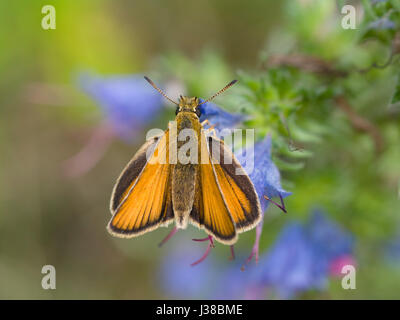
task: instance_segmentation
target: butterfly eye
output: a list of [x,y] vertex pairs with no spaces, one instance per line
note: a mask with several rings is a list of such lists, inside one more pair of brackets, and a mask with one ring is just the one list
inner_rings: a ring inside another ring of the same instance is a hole
[[180,107],[178,105],[175,112],[175,114],[176,116],[179,112]]
[[201,110],[199,106],[197,107],[195,112],[198,117],[200,118],[201,116]]

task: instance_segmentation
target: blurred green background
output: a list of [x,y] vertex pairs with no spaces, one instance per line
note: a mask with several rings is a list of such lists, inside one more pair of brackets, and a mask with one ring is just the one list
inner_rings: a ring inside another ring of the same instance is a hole
[[[400,282],[400,264],[385,262],[382,243],[395,237],[399,229],[400,121],[398,104],[390,104],[400,72],[398,62],[387,68],[361,73],[352,70],[369,66],[376,61],[384,62],[391,49],[393,33],[374,35],[378,40],[362,42],[362,30],[345,30],[340,27],[340,1],[325,6],[317,5],[304,9],[311,1],[234,0],[204,1],[153,0],[11,1],[1,0],[0,9],[0,298],[17,299],[149,299],[170,297],[159,289],[157,275],[161,259],[168,254],[168,247],[160,249],[156,245],[169,231],[162,229],[131,240],[111,238],[105,228],[110,216],[108,205],[113,184],[121,170],[145,139],[145,131],[131,145],[116,139],[93,169],[77,178],[66,177],[63,171],[63,162],[78,152],[102,118],[100,110],[76,85],[76,75],[82,71],[91,71],[104,75],[152,72],[161,78],[175,77],[185,82],[190,92],[205,97],[238,75],[244,78],[264,73],[263,63],[269,54],[304,53],[332,62],[335,66],[350,73],[346,78],[322,80],[316,76],[295,71],[288,86],[305,85],[310,92],[323,92],[317,97],[313,96],[292,120],[294,139],[302,142],[302,147],[314,155],[301,158],[302,168],[284,167],[285,161],[277,162],[284,180],[284,187],[294,193],[286,201],[289,214],[283,215],[275,208],[269,207],[260,250],[265,252],[289,217],[303,219],[314,205],[321,205],[341,224],[357,236],[356,256],[358,263],[357,290],[341,290],[339,279],[331,282],[328,295],[315,295],[310,298],[344,298],[348,299],[399,298]],[[370,134],[353,128],[345,112],[332,108],[335,95],[345,95],[359,114],[374,123],[384,144],[377,156]],[[43,290],[41,268],[45,264],[55,265],[57,272],[57,290]],[[43,30],[41,7],[48,4],[56,7],[56,30]],[[250,250],[255,236],[253,230],[241,236],[239,248]],[[287,132],[282,128],[267,127],[262,120],[253,123],[265,131],[273,131],[277,139]],[[164,128],[173,115],[172,110],[153,122],[154,127]],[[190,229],[173,241],[186,241],[203,233]],[[299,127],[317,128],[318,138],[295,129]],[[224,246],[217,246],[214,254],[226,259],[229,255]],[[229,109],[230,96],[216,101]],[[356,7],[362,12],[361,4],[355,0]],[[332,14],[337,20],[324,19]],[[283,150],[282,145],[276,145],[276,150]],[[296,106],[286,114],[295,113]]]

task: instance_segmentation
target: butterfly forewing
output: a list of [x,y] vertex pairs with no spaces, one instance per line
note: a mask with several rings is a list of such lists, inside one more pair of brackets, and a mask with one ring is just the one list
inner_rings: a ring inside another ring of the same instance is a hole
[[[111,204],[113,216],[108,226],[109,231],[116,236],[125,237],[133,237],[155,229],[160,225],[166,225],[173,220],[172,204],[170,195],[171,171],[168,162],[168,138],[169,134],[167,130],[162,137],[151,143],[144,145],[135,156],[122,174],[116,185]],[[157,143],[153,153],[148,161],[143,164],[143,157],[146,157],[146,152],[152,145],[152,143]],[[142,165],[144,166],[138,175],[137,173]]]
[[146,153],[149,152],[156,147],[160,139],[163,135],[157,136],[150,139],[138,150],[130,162],[126,166],[119,177],[114,187],[110,203],[110,210],[112,215],[116,209],[121,201],[126,195],[129,190],[129,187],[133,185],[135,181],[141,173],[147,162],[146,157]]

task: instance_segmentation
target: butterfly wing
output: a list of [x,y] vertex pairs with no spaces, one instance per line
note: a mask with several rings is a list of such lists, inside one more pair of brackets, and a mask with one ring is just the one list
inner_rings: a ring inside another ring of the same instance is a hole
[[244,232],[253,228],[257,225],[261,218],[261,208],[258,196],[256,192],[253,184],[245,171],[227,146],[220,139],[213,137],[207,137],[210,152],[213,163],[214,170],[222,193],[224,197],[227,207],[234,221],[238,233]]
[[231,244],[235,243],[237,239],[237,235],[234,222],[231,215],[228,210],[224,196],[221,191],[209,152],[204,132],[201,132],[200,139],[200,152],[202,161],[199,165],[198,174],[196,180],[196,186],[195,197],[189,221],[198,227],[204,229],[213,236],[220,242],[226,244]]
[[112,215],[114,212],[117,208],[126,193],[129,189],[132,184],[138,177],[141,173],[147,162],[147,153],[152,153],[157,145],[160,139],[164,135],[159,135],[147,140],[145,144],[138,150],[130,162],[126,166],[123,170],[118,178],[116,183],[113,189],[110,204],[110,211]]
[[[167,225],[173,221],[173,216],[171,196],[171,181],[170,166],[168,162],[169,153],[168,148],[169,132],[167,131],[163,136],[154,138],[146,143],[137,153],[125,169],[118,180],[113,192],[110,206],[113,216],[108,225],[108,229],[111,234],[121,237],[132,237],[137,236],[154,229],[161,225]],[[146,155],[150,153],[149,161],[146,161]]]

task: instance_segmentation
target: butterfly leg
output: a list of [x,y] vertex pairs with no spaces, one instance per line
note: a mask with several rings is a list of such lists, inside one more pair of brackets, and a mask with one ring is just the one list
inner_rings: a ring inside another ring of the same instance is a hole
[[229,260],[234,260],[235,258],[234,245],[232,245],[230,246],[231,256]]
[[211,133],[214,136],[212,137],[218,138],[218,135],[216,134],[215,125],[211,125],[211,124],[208,119],[207,119],[202,122],[201,123],[201,124],[204,128],[204,125],[209,125],[210,127],[206,129],[203,130],[205,130],[205,134],[208,135]]
[[159,243],[158,247],[160,247],[168,241],[178,230],[175,226],[168,235]]
[[256,239],[249,257],[247,259],[242,266],[241,269],[243,271],[245,270],[245,266],[250,263],[254,256],[255,258],[256,265],[258,263],[259,255],[259,243],[262,231],[263,222],[261,220],[260,222],[256,228]]
[[191,264],[191,266],[194,266],[200,263],[205,260],[210,252],[210,251],[214,246],[215,248],[214,242],[212,236],[209,235],[207,238],[201,239],[192,239],[195,241],[209,241],[209,243],[205,252],[201,258]]
[[213,137],[218,138],[218,136],[216,132],[215,126],[213,125],[211,126],[209,126],[211,127],[207,129],[203,129],[206,131],[204,131],[207,137],[208,136],[211,134]]
[[285,213],[287,213],[287,210],[286,210],[284,202],[282,196],[279,194],[280,199],[281,203],[282,204],[279,204],[270,199],[268,196],[264,195],[264,198],[268,201],[269,201],[275,205],[279,208]]

